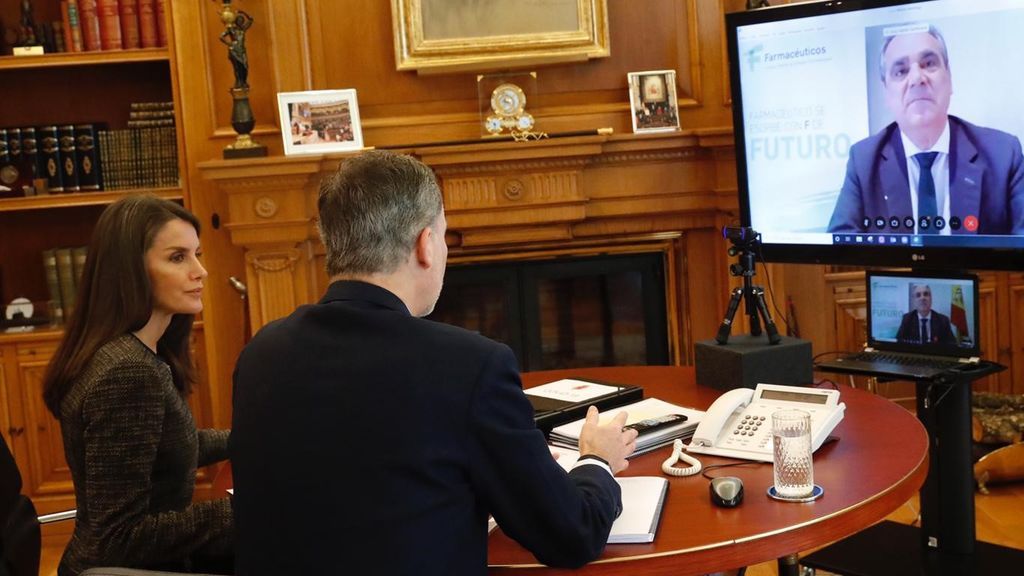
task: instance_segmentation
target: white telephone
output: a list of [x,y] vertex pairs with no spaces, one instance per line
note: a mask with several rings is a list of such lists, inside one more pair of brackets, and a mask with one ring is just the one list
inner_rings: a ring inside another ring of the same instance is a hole
[[743,459],[770,462],[774,459],[771,429],[771,414],[777,410],[794,408],[804,410],[811,414],[812,451],[817,450],[835,427],[844,418],[845,403],[839,402],[839,391],[768,384],[758,384],[756,389],[740,388],[726,392],[709,407],[695,431],[687,451]]

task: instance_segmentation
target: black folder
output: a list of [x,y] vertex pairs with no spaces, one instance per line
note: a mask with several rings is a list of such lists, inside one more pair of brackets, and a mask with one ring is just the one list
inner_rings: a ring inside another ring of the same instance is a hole
[[615,391],[580,402],[574,402],[530,395],[527,388],[526,395],[534,409],[534,417],[537,426],[547,437],[554,427],[586,417],[587,408],[592,405],[601,410],[609,409],[639,401],[643,399],[643,390],[640,386],[618,384],[582,378],[570,377],[569,379],[615,387]]

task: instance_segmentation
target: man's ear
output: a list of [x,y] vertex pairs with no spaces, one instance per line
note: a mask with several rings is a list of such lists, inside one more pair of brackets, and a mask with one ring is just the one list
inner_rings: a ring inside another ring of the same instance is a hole
[[424,268],[429,268],[433,266],[436,259],[434,244],[432,240],[433,231],[429,225],[418,234],[415,245],[415,254],[417,263]]

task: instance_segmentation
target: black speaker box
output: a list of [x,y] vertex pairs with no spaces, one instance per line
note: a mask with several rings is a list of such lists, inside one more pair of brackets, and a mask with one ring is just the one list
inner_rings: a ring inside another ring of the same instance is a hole
[[741,387],[755,388],[758,383],[801,385],[813,383],[811,341],[783,336],[781,342],[770,346],[766,335],[756,337],[749,335],[733,335],[724,346],[713,339],[697,342],[695,348],[696,379],[698,384],[715,388],[723,391]]

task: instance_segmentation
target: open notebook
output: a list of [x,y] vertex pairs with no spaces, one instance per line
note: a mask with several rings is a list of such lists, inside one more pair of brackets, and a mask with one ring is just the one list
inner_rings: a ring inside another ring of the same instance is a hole
[[[622,491],[623,511],[613,524],[608,540],[609,544],[622,543],[651,543],[655,536],[668,487],[668,479],[658,476],[616,477]],[[567,471],[572,469],[579,457],[579,452],[567,448],[551,447],[552,452],[558,454],[557,462]],[[497,526],[494,518],[489,518],[489,532]]]
[[863,352],[815,364],[817,370],[863,374],[882,377],[917,380],[932,378],[946,372],[977,364],[980,359],[978,280],[975,275],[950,273],[940,274],[916,272],[876,272],[866,272],[867,313],[866,317],[868,342]]

